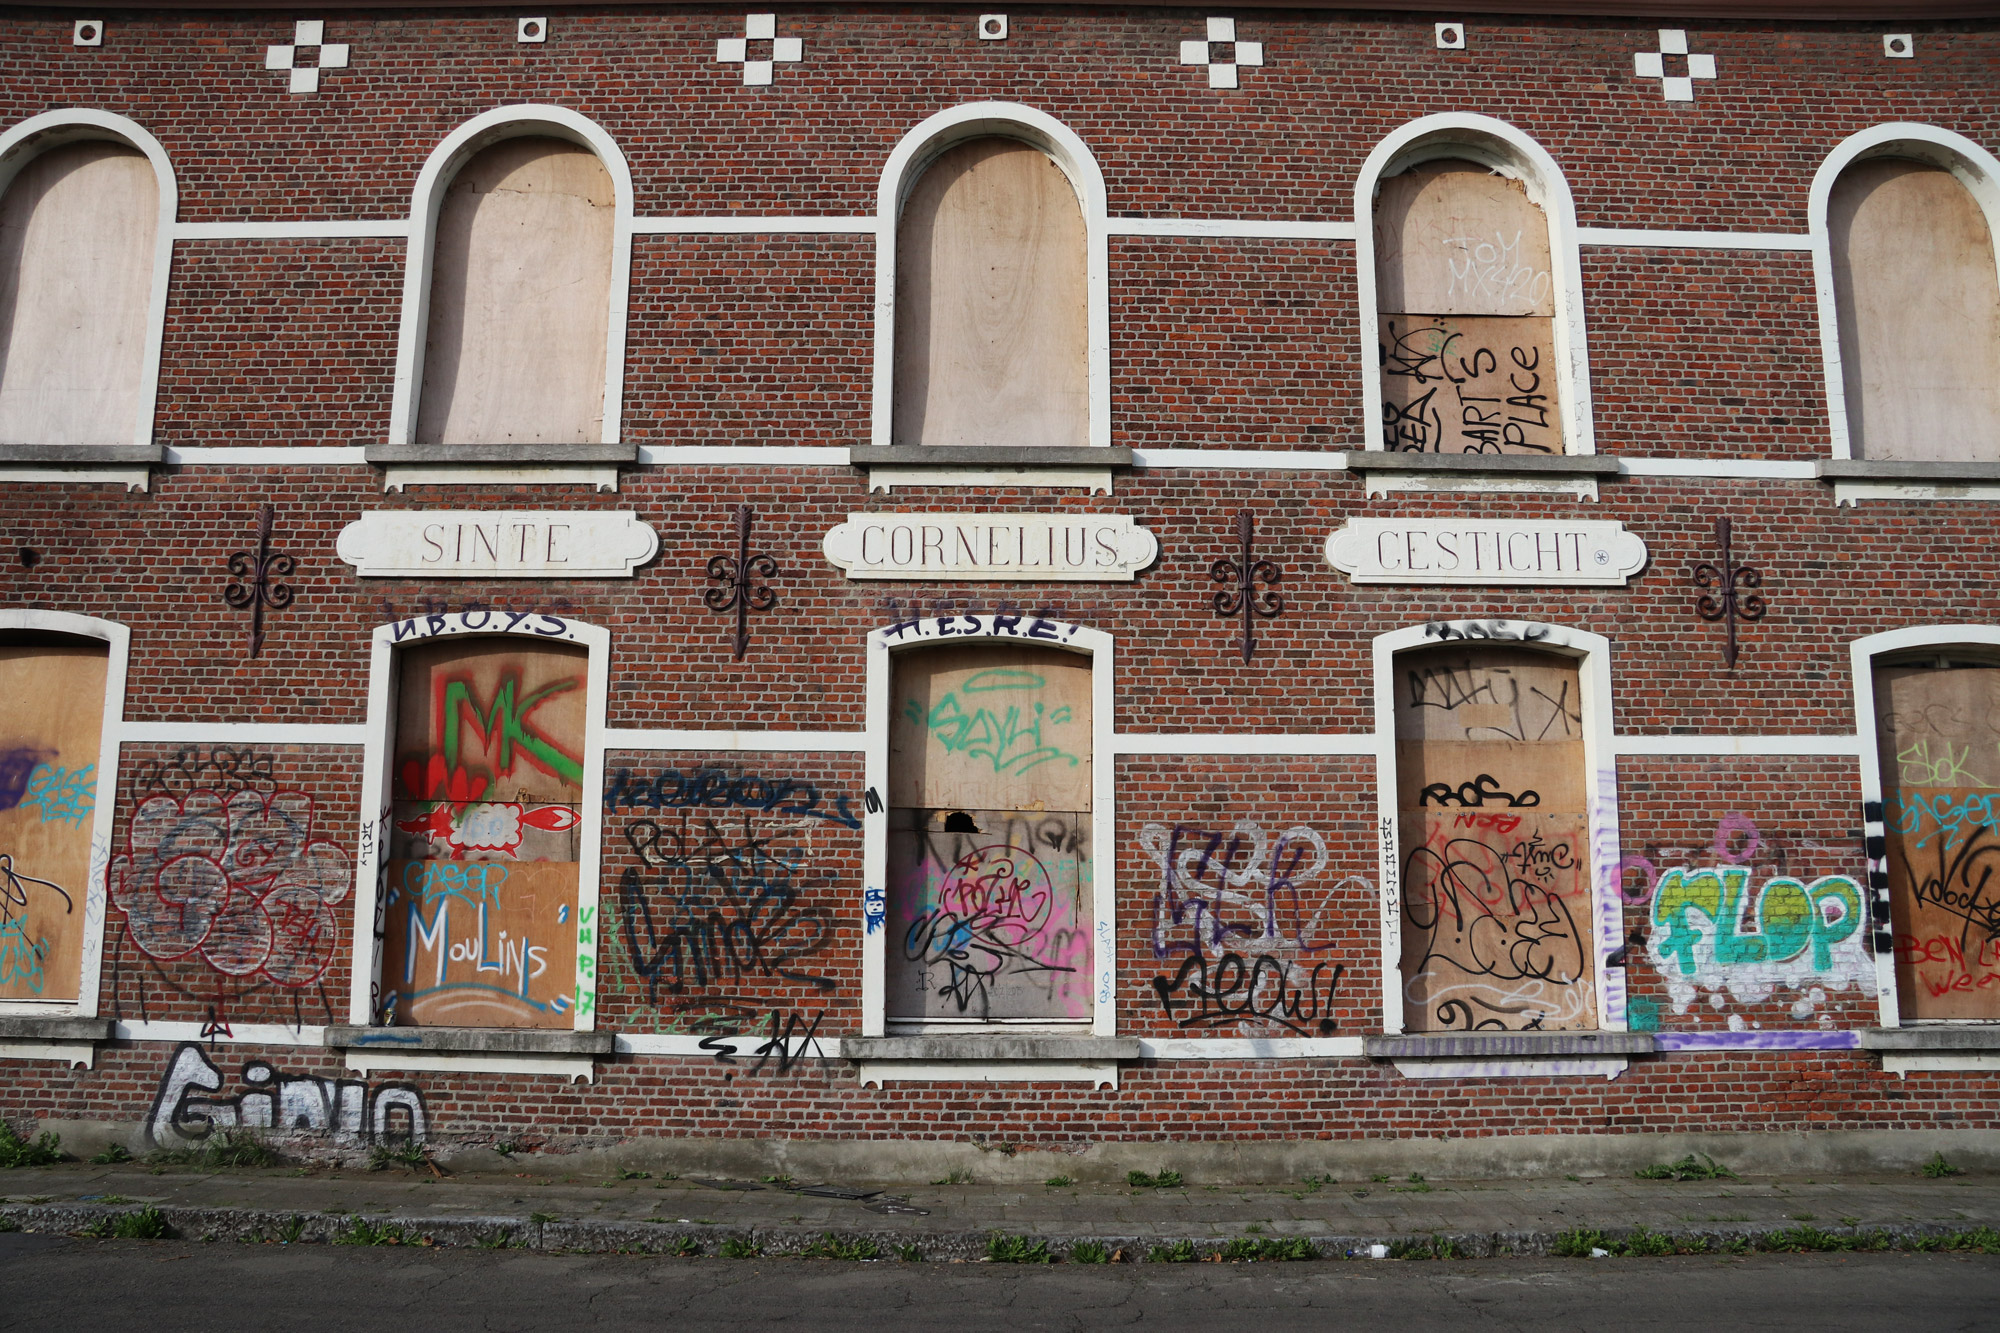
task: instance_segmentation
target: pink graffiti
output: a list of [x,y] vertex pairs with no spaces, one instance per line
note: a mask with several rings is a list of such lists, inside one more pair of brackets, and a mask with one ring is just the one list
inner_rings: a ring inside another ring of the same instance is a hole
[[[1710,853],[1718,864],[1749,865],[1762,847],[1761,834],[1755,823],[1742,813],[1728,813],[1719,818]],[[1621,898],[1628,903],[1649,904],[1662,872],[1650,859],[1633,852],[1622,857],[1616,866]],[[1628,879],[1628,872],[1634,869],[1642,874],[1644,883],[1635,889]],[[1742,847],[1731,849],[1732,839],[1739,836],[1744,839]]]

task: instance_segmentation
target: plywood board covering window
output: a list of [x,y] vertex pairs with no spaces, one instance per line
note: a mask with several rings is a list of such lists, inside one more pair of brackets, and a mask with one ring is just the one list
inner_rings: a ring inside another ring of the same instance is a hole
[[385,1023],[568,1028],[574,1025],[579,850],[586,700],[586,655],[581,649],[505,638],[448,641],[405,649],[400,654],[389,862],[383,894],[385,925],[382,1019]]
[[1083,446],[1087,444],[1086,244],[1082,208],[1068,179],[1043,151],[1015,140],[986,137],[946,150],[925,169],[903,207],[897,239],[896,340],[893,439],[898,446]]
[[1444,453],[1562,453],[1564,448],[1559,417],[1553,337],[1554,282],[1546,217],[1520,183],[1467,160],[1430,161],[1383,181],[1374,207],[1376,272],[1385,448]]
[[475,155],[454,176],[440,211],[435,239],[418,440],[427,443],[596,443],[603,439],[604,392],[615,201],[610,175],[594,154],[565,140],[531,137],[508,139]]
[[889,949],[887,1015],[893,1020],[1082,1022],[1092,1017],[1092,884],[1090,843],[1092,699],[1090,658],[1058,650],[972,645],[898,653],[892,676],[888,803]]
[[0,443],[59,445],[128,445],[135,439],[141,399],[159,203],[155,170],[143,154],[121,143],[90,141],[57,147],[34,158],[15,177],[0,200]]
[[1402,893],[1402,970],[1407,1031],[1590,1029],[1596,1027],[1587,828],[1587,790],[1577,662],[1561,656],[1515,648],[1435,648],[1398,655],[1395,675],[1396,765]]
[[1879,666],[1873,675],[1879,761],[1882,778],[1899,1009],[1902,1020],[2000,1020],[2000,816],[2000,665]]
[[1949,171],[1911,161],[1875,158],[1850,167],[1836,180],[1829,200],[1829,227],[1850,453],[1868,459],[1968,461],[2000,459],[2000,277],[1987,218],[1968,189]]
[[0,644],[0,1000],[77,1000],[109,649],[103,643],[55,636],[11,636]]

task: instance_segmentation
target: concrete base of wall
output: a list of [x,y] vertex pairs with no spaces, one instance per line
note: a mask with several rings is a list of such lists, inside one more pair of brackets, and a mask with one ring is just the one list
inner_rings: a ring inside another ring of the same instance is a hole
[[[1966,1171],[2000,1171],[2000,1130],[1832,1130],[1817,1132],[1690,1134],[1521,1135],[1466,1139],[1429,1139],[1218,1142],[1105,1142],[1074,1152],[1002,1149],[950,1142],[741,1138],[641,1138],[611,1146],[504,1155],[489,1148],[438,1143],[435,1158],[453,1169],[567,1175],[607,1175],[628,1169],[743,1180],[778,1174],[803,1181],[925,1184],[963,1172],[979,1184],[1038,1184],[1062,1174],[1084,1183],[1122,1183],[1128,1171],[1178,1170],[1189,1184],[1284,1183],[1320,1175],[1353,1182],[1381,1173],[1400,1180],[1415,1171],[1432,1180],[1626,1176],[1643,1167],[1701,1153],[1742,1175],[1851,1175],[1913,1172],[1938,1152]],[[116,1143],[141,1156],[150,1149],[140,1124],[50,1118],[35,1127],[60,1134],[65,1153],[84,1160]],[[299,1138],[286,1155],[329,1156],[327,1140]],[[273,1144],[285,1151],[288,1139],[276,1136]]]

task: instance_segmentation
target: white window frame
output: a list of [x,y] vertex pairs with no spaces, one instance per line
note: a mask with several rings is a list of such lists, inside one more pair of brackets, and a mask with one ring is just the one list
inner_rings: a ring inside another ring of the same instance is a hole
[[1470,113],[1441,113],[1407,123],[1379,142],[1364,162],[1357,177],[1354,202],[1357,293],[1362,374],[1364,451],[1384,452],[1379,355],[1379,318],[1373,226],[1375,203],[1382,181],[1428,161],[1456,158],[1474,161],[1523,184],[1530,200],[1540,208],[1547,219],[1554,312],[1552,335],[1559,408],[1566,457],[1595,455],[1585,311],[1574,200],[1565,177],[1554,158],[1531,137],[1505,121]]
[[1618,784],[1610,662],[1611,641],[1600,635],[1542,622],[1505,619],[1433,621],[1381,634],[1373,638],[1378,866],[1379,870],[1383,1033],[1404,1036],[1405,1010],[1401,969],[1401,860],[1398,833],[1396,734],[1397,655],[1402,652],[1456,642],[1543,651],[1578,661],[1581,727],[1589,786],[1586,816],[1593,932],[1596,942],[1594,969],[1600,1033],[1627,1031],[1625,970],[1607,967],[1604,959],[1623,944],[1623,903],[1619,884],[1620,842],[1618,812]]
[[1019,103],[991,101],[965,104],[934,114],[906,134],[889,155],[877,191],[875,333],[870,444],[879,448],[893,445],[897,233],[901,210],[925,170],[948,149],[976,138],[999,137],[1020,141],[1046,154],[1071,183],[1082,212],[1086,236],[1087,446],[1108,447],[1111,441],[1107,221],[1106,191],[1098,162],[1080,137],[1049,114]]
[[[154,170],[158,196],[151,281],[143,342],[139,396],[128,444],[139,449],[153,447],[165,315],[170,287],[178,211],[178,181],[166,151],[151,133],[127,117],[93,109],[65,109],[29,117],[0,134],[0,196],[4,194],[20,171],[43,152],[79,141],[118,142],[143,154]],[[76,469],[43,467],[35,469],[6,468],[0,477],[26,481],[79,480]],[[131,467],[107,469],[101,465],[92,469],[101,480],[122,480],[143,490],[148,482],[143,468],[133,477]]]
[[[1906,628],[1869,635],[1850,642],[1850,650],[1858,763],[1869,875],[1871,946],[1875,957],[1879,1024],[1885,1028],[1903,1027],[1897,987],[1888,883],[1886,847],[1875,844],[1885,833],[1884,789],[1880,765],[1873,674],[1878,658],[1933,649],[1980,648],[2000,651],[2000,625],[1947,624]],[[1920,1026],[1994,1026],[1984,1020],[1925,1020]]]
[[[1946,169],[1968,189],[1986,217],[1996,261],[1996,283],[2000,283],[2000,160],[1970,139],[1950,131],[1924,124],[1899,122],[1880,125],[1856,133],[1841,142],[1822,162],[1811,183],[1808,206],[1808,225],[1819,319],[1831,459],[1850,460],[1854,457],[1845,406],[1844,372],[1833,270],[1829,216],[1831,192],[1843,171],[1862,161],[1883,157],[1904,159]],[[2000,488],[1986,487],[1977,498],[2000,498]],[[1857,498],[1872,498],[1865,482]],[[1898,493],[1879,498],[1927,498]],[[1855,483],[1841,483],[1842,491]]]
[[[1092,673],[1092,758],[1091,869],[1093,913],[1092,1037],[1116,1035],[1116,829],[1114,813],[1117,755],[1113,745],[1114,636],[1101,631],[1024,612],[1019,615],[964,614],[925,617],[876,629],[868,635],[864,782],[873,799],[864,803],[863,919],[861,1036],[886,1035],[886,968],[889,931],[887,853],[892,658],[897,652],[945,643],[1002,643],[1073,651],[1089,660]],[[939,1024],[929,1030],[937,1034],[1047,1031],[1060,1035],[1077,1035],[1080,1024]],[[898,1034],[923,1033],[923,1024],[898,1022]]]
[[429,156],[418,176],[412,194],[399,336],[387,444],[412,445],[420,412],[436,230],[443,201],[458,171],[478,152],[513,137],[546,136],[573,143],[596,155],[612,182],[615,202],[604,375],[602,444],[618,444],[621,438],[622,400],[633,228],[633,186],[628,164],[616,141],[593,121],[574,111],[558,106],[529,104],[498,107],[471,119],[447,136]]
[[393,798],[395,729],[400,668],[395,649],[449,637],[514,638],[581,645],[586,649],[586,709],[578,859],[578,952],[573,1031],[595,1030],[597,979],[604,951],[599,895],[603,823],[603,782],[610,632],[607,628],[551,615],[494,610],[421,616],[376,627],[372,634],[367,714],[357,838],[355,902],[349,1022],[357,1027],[374,1025],[374,991],[379,984],[386,922],[382,893]]
[[0,630],[43,632],[101,641],[108,646],[105,687],[87,882],[77,888],[77,908],[84,916],[77,1000],[0,1000],[0,1015],[96,1017],[99,1013],[103,942],[108,908],[108,871],[112,848],[130,647],[130,628],[106,619],[59,611],[17,608],[0,610]]

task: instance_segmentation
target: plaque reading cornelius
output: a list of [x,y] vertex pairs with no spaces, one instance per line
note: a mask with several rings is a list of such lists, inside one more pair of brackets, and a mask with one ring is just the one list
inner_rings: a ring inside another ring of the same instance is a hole
[[1003,513],[882,513],[855,513],[827,533],[823,545],[827,559],[855,579],[1002,579],[1032,581],[1128,581],[1157,558],[1159,545],[1153,534],[1124,515]]
[[366,513],[341,531],[336,552],[363,577],[461,577],[588,578],[631,577],[635,568],[659,552],[658,534],[632,512],[384,511]]
[[1326,540],[1328,562],[1358,583],[1414,584],[1622,586],[1646,565],[1648,555],[1643,541],[1615,521],[1540,522],[1536,521],[1406,519],[1354,519]]

